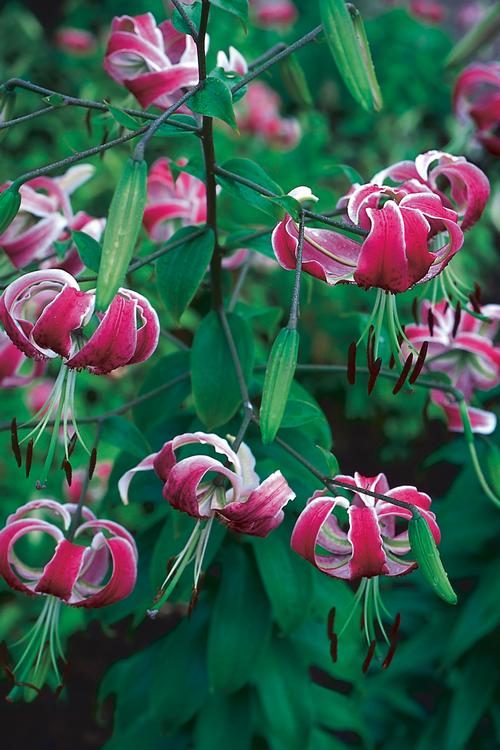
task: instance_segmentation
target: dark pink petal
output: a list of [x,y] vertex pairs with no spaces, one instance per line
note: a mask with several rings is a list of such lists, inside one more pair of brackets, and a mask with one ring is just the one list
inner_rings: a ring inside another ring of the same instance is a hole
[[383,544],[376,512],[374,508],[351,506],[348,511],[350,520],[350,525],[348,533],[348,538],[352,546],[352,555],[349,565],[350,579],[356,579],[362,577],[371,577],[389,573],[386,561],[386,554],[383,548]]
[[133,357],[137,346],[137,337],[136,320],[137,302],[118,293],[108,308],[95,332],[80,350],[66,362],[67,366],[75,369],[86,368],[95,374],[106,374],[117,368],[128,364]]
[[42,576],[35,587],[35,592],[40,593],[49,594],[60,598],[67,602],[70,598],[76,581],[79,575],[83,557],[86,548],[63,539],[57,546],[52,558],[46,565]]
[[282,522],[284,515],[282,508],[291,500],[295,499],[295,494],[291,489],[280,471],[276,471],[268,477],[256,488],[250,494],[245,500],[230,502],[222,506],[216,501],[211,506],[233,531],[263,537],[267,535]]
[[74,607],[98,608],[112,604],[128,596],[134,589],[137,576],[137,559],[135,550],[127,539],[118,537],[107,539],[103,536],[102,541],[108,548],[110,552],[113,566],[112,574],[107,584],[103,586],[100,590],[84,599],[70,602]]
[[17,508],[17,510],[7,518],[7,524],[11,524],[16,521],[37,510],[44,510],[59,517],[62,521],[65,530],[69,529],[71,522],[71,516],[68,508],[55,500],[45,499],[36,499],[38,500],[33,500]]
[[137,302],[137,309],[141,320],[141,324],[137,331],[137,338],[135,352],[128,362],[129,365],[144,362],[153,354],[157,347],[160,333],[160,326],[158,316],[156,312],[147,299],[147,298],[140,294],[127,289],[119,289],[120,293],[124,296]]
[[206,474],[213,473],[229,479],[233,489],[235,501],[239,496],[241,489],[241,478],[233,471],[224,466],[219,460],[206,456],[192,456],[182,460],[171,469],[163,489],[163,496],[173,507],[196,518],[209,518],[212,512],[215,490],[215,485],[207,488],[199,487]]
[[146,108],[153,104],[158,103],[161,97],[177,92],[180,88],[192,86],[198,82],[198,73],[194,72],[192,67],[175,66],[169,70],[155,72],[143,73],[132,79],[130,78],[123,81],[124,84],[138,100],[142,107]]
[[113,521],[97,519],[94,517],[79,526],[75,535],[75,538],[87,531],[101,530],[103,529],[116,537],[120,537],[125,539],[128,541],[132,548],[136,557],[138,557],[137,547],[134,539],[132,535],[125,527],[118,523]]
[[0,245],[16,268],[21,268],[36,258],[43,258],[61,234],[67,223],[65,218],[59,214],[53,213],[27,229],[23,229],[21,222],[16,219],[0,238]]
[[31,333],[31,338],[40,348],[54,352],[64,357],[69,357],[73,346],[71,334],[76,330],[80,329],[92,310],[94,305],[93,295],[78,290],[72,287],[65,287],[44,309],[34,326]]
[[[463,433],[464,430],[460,410],[456,402],[448,400],[445,394],[440,391],[432,390],[431,395],[432,401],[443,408],[446,416],[448,429],[453,432]],[[467,410],[473,433],[489,435],[495,431],[497,422],[497,418],[494,413],[467,405]]]
[[330,552],[330,547],[325,548],[330,554],[321,553],[317,552],[317,546],[320,540],[323,541],[321,534],[323,526],[336,506],[343,498],[318,497],[310,500],[300,515],[293,530],[291,538],[291,546],[294,551],[310,562],[321,571],[333,577],[350,579],[349,561],[351,556],[351,547],[344,553]]
[[389,179],[396,183],[403,182],[410,180],[417,180],[421,181],[421,177],[417,171],[414,162],[409,160],[405,160],[396,163],[374,175],[371,182],[377,185],[381,185],[386,183],[387,179]]
[[[30,594],[34,593],[34,581],[38,580],[42,571],[27,570],[23,564],[18,562],[14,551],[15,542],[26,534],[34,531],[47,533],[59,543],[63,540],[63,533],[55,526],[40,519],[32,519],[16,520],[10,523],[8,518],[7,525],[0,532],[0,574],[11,588]],[[29,577],[32,582],[28,584],[22,583],[15,570],[19,568],[19,574],[22,575],[29,572]]]

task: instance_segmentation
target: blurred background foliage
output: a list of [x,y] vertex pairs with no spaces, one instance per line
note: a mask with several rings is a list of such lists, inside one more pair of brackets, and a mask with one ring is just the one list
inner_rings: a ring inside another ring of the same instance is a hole
[[[32,705],[0,705],[4,747],[124,750],[140,745],[149,750],[213,749],[330,750],[365,748],[432,750],[493,750],[500,744],[500,704],[498,700],[498,627],[500,623],[498,560],[499,514],[483,495],[468,464],[464,440],[447,432],[438,412],[428,408],[425,390],[393,397],[390,384],[380,380],[369,398],[361,376],[356,388],[348,388],[344,375],[298,375],[298,380],[320,407],[307,422],[290,415],[283,436],[323,472],[328,471],[324,452],[332,447],[343,473],[386,473],[391,485],[414,484],[431,495],[443,535],[442,556],[460,599],[455,609],[437,600],[417,574],[382,584],[385,601],[392,613],[402,612],[401,641],[390,669],[361,674],[365,648],[356,622],[339,644],[339,663],[331,664],[325,622],[331,605],[347,612],[353,595],[349,587],[316,572],[287,549],[292,520],[318,484],[276,444],[263,448],[256,430],[247,434],[263,477],[279,466],[298,495],[285,524],[267,539],[238,544],[219,528],[210,541],[207,576],[200,600],[190,619],[183,617],[191,586],[188,574],[161,618],[143,619],[170,557],[181,547],[192,520],[173,512],[162,498],[157,480],[152,475],[135,479],[130,507],[120,506],[115,480],[142,456],[180,432],[200,429],[187,383],[134,409],[131,418],[108,427],[99,455],[115,461],[109,489],[99,508],[135,532],[141,554],[137,591],[125,601],[96,613],[65,609],[62,625],[68,644],[67,687],[57,702],[45,692]],[[242,155],[261,163],[285,191],[305,183],[320,197],[319,210],[330,211],[350,183],[340,165],[350,165],[366,179],[385,165],[461,139],[451,111],[451,91],[456,71],[445,72],[443,62],[460,30],[455,20],[462,2],[449,2],[444,23],[435,27],[412,18],[406,8],[366,1],[358,4],[364,16],[385,104],[379,115],[363,113],[343,88],[324,43],[313,43],[298,53],[315,106],[299,107],[276,68],[263,77],[283,97],[283,112],[299,117],[304,135],[293,151],[272,150],[257,138],[237,137],[218,124],[215,143],[219,162]],[[0,13],[0,80],[18,76],[68,94],[135,107],[137,103],[104,74],[101,61],[112,16],[152,11],[159,22],[166,14],[161,0],[75,0],[64,3],[3,3]],[[110,116],[67,107],[9,131],[2,141],[2,181],[120,133],[120,125]],[[307,277],[302,292],[300,361],[342,363],[372,303],[372,294],[348,286],[331,289]],[[187,369],[189,357],[164,338],[152,366],[140,365],[119,379],[81,374],[78,407],[80,416],[109,410]],[[253,265],[236,310],[253,325],[258,365],[262,364],[289,304],[292,277],[280,268]],[[285,34],[250,27],[248,34],[230,16],[215,8],[211,19],[209,62],[214,65],[217,50],[233,45],[251,61],[280,40],[292,41],[319,23],[316,2],[297,0],[299,19]],[[456,263],[467,277],[482,284],[484,301],[499,302],[498,219],[491,210],[469,234]],[[93,160],[97,174],[75,195],[75,208],[104,216],[128,148],[122,147]],[[33,485],[16,468],[5,432],[0,435],[1,520],[33,495]],[[38,612],[39,602],[16,595],[0,583],[0,641],[15,641]],[[223,192],[219,219],[223,232],[272,227],[273,219]],[[54,32],[61,26],[84,27],[97,35],[97,50],[85,57],[73,56],[54,46]],[[197,139],[189,135],[156,139],[147,158],[186,156],[195,165],[201,158]],[[209,303],[208,289],[201,293],[174,332],[188,344]],[[160,307],[163,328],[174,327],[160,301],[151,269],[144,268],[130,282]],[[2,392],[2,419],[27,418],[26,394],[19,390]],[[498,208],[499,165],[463,140],[461,148],[489,174]],[[41,105],[37,95],[19,92],[15,112],[20,115]],[[54,470],[46,494],[62,500],[63,474]],[[500,491],[500,478],[491,458],[491,444],[478,446]],[[488,408],[498,408],[499,388],[482,396]],[[300,407],[309,397],[298,385],[294,397]],[[148,254],[152,244],[143,236],[139,254]],[[235,435],[236,419],[219,431]],[[227,599],[226,590],[242,591],[241,596]],[[407,314],[414,295],[406,298]]]

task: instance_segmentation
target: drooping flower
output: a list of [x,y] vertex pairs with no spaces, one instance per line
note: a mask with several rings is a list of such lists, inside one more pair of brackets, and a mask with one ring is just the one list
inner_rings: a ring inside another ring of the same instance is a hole
[[96,219],[81,211],[74,214],[70,198],[73,192],[94,174],[94,166],[83,164],[70,168],[64,175],[54,178],[44,176],[28,181],[20,187],[21,203],[19,213],[4,233],[0,237],[0,245],[16,268],[22,268],[32,261],[44,261],[47,266],[58,266],[74,274],[82,270],[84,266],[73,243],[70,244],[62,261],[55,258],[55,241],[64,242],[70,239],[70,229],[84,232],[99,241],[105,224],[105,219]]
[[42,375],[45,369],[45,363],[39,361],[34,362],[29,373],[22,373],[21,371],[27,360],[26,356],[12,343],[10,339],[5,333],[0,331],[0,388],[13,388],[30,384],[34,380]]
[[297,18],[297,9],[292,0],[250,0],[250,3],[256,23],[263,28],[275,28],[280,29],[285,28],[292,24]]
[[[426,372],[441,372],[448,375],[452,385],[462,392],[468,404],[467,410],[473,431],[485,434],[493,432],[496,426],[496,414],[469,405],[476,390],[488,390],[496,386],[500,381],[500,348],[493,343],[500,318],[500,305],[486,305],[481,308],[482,319],[477,316],[471,308],[462,310],[457,313],[445,300],[433,305],[425,299],[421,307],[420,319],[422,323],[407,325],[406,330],[407,339],[416,347],[420,347],[424,341],[428,341],[428,352],[425,364]],[[463,427],[459,406],[453,398],[438,390],[432,390],[431,399],[445,410],[449,431],[462,432]]]
[[[243,442],[236,453],[226,440],[214,434],[196,432],[182,434],[164,444],[161,450],[146,457],[135,467],[126,472],[119,481],[118,488],[123,502],[128,503],[128,489],[133,476],[138,472],[153,470],[163,483],[163,495],[173,508],[188,514],[196,519],[196,525],[184,549],[180,552],[161,589],[154,607],[154,612],[162,605],[170,594],[187,565],[194,559],[194,592],[196,592],[212,522],[216,519],[234,532],[262,537],[266,536],[283,521],[283,507],[296,496],[279,470],[261,482],[254,469],[255,460],[249,448]],[[214,457],[206,455],[194,455],[179,459],[176,454],[179,449],[189,445],[208,446],[225,458],[224,462]]]
[[[428,524],[437,544],[441,540],[434,513],[430,511],[431,497],[412,486],[402,486],[390,489],[385,475],[381,473],[374,477],[365,477],[357,473],[353,477],[340,475],[334,479],[360,489],[355,492],[350,500],[340,496],[332,496],[325,490],[315,492],[298,518],[291,537],[292,548],[322,572],[332,577],[350,581],[360,581],[353,607],[337,636],[331,627],[332,654],[336,659],[336,643],[363,600],[362,621],[369,649],[363,668],[365,672],[374,654],[378,628],[390,648],[382,666],[388,666],[394,652],[399,616],[388,636],[381,615],[381,610],[386,611],[380,599],[379,588],[379,576],[404,576],[418,567],[416,562],[405,557],[410,550],[407,530],[399,527],[413,517],[410,510],[364,494],[363,489],[383,494],[395,500],[416,506]],[[335,515],[340,509],[344,517]]]
[[[149,171],[147,183],[147,202],[143,220],[144,226],[149,236],[156,242],[164,242],[169,239],[179,225],[183,226],[201,224],[206,221],[206,188],[204,183],[199,179],[182,170],[176,179],[172,174],[170,159],[163,157],[155,161]],[[175,163],[180,167],[187,165],[187,159],[180,159]]]
[[[11,341],[29,358],[39,361],[60,357],[63,363],[49,399],[37,416],[42,420],[22,441],[28,440],[34,435],[38,438],[49,420],[55,417],[54,434],[61,423],[64,429],[65,456],[67,460],[69,443],[68,424],[72,423],[75,433],[79,436],[74,414],[73,400],[77,370],[85,369],[94,374],[106,374],[117,368],[146,361],[156,349],[159,336],[159,323],[157,314],[144,295],[121,287],[106,312],[95,312],[95,290],[81,291],[77,281],[65,271],[52,269],[25,274],[10,284],[0,299],[0,318]],[[55,447],[52,440],[45,469],[50,465]],[[86,335],[86,327],[95,320],[97,327]]]
[[[0,575],[12,589],[28,594],[46,598],[44,607],[35,625],[22,642],[29,641],[11,673],[15,683],[8,697],[13,700],[22,696],[33,698],[47,680],[54,688],[62,685],[57,658],[64,659],[58,628],[61,603],[75,607],[96,608],[110,605],[128,596],[134,588],[137,574],[137,550],[133,537],[124,527],[113,521],[97,519],[93,512],[84,507],[78,512],[76,504],[61,504],[54,500],[44,499],[27,503],[7,518],[6,525],[0,532]],[[25,544],[31,542],[34,550],[45,556],[45,561],[38,567],[24,563],[15,547],[22,539]]]
[[292,117],[282,117],[280,113],[281,101],[279,95],[266,84],[260,81],[249,83],[246,95],[238,104],[236,110],[238,127],[241,132],[256,135],[266,141],[269,145],[284,149],[290,149],[295,147],[301,138],[301,129],[299,121]]
[[56,31],[55,38],[56,47],[69,54],[78,56],[91,54],[96,49],[96,38],[92,33],[84,29],[73,27],[62,27]]
[[157,25],[154,16],[150,13],[136,16],[120,16],[113,19],[104,62],[104,69],[114,80],[128,89],[144,108],[154,105],[164,110],[181,95],[183,90],[197,84],[199,80],[196,47],[192,37],[177,31],[170,21],[165,21]]
[[500,63],[496,62],[488,63],[474,63],[463,70],[456,82],[453,94],[453,104],[456,115],[463,122],[472,121],[475,127],[475,137],[487,151],[496,156],[500,156]]

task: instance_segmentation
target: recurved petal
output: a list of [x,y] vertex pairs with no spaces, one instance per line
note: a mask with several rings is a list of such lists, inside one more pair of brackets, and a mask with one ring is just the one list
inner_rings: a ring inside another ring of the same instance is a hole
[[84,553],[86,548],[64,539],[59,542],[51,559],[46,565],[42,576],[39,580],[35,587],[35,592],[53,595],[66,601],[70,599],[81,568]]
[[157,313],[151,305],[146,297],[136,292],[126,289],[120,289],[119,292],[124,296],[136,302],[141,321],[141,323],[137,331],[137,337],[135,351],[133,355],[127,364],[131,365],[145,361],[153,354],[157,347],[160,333],[160,325]]
[[209,518],[214,508],[214,499],[217,493],[214,485],[207,487],[200,487],[202,481],[208,473],[214,473],[229,480],[232,486],[234,501],[238,501],[241,491],[241,478],[233,471],[226,467],[218,460],[208,456],[191,456],[180,461],[172,467],[163,489],[163,496],[173,507],[196,518]]
[[247,499],[230,502],[222,507],[215,501],[212,506],[232,530],[237,532],[256,536],[265,537],[282,522],[284,515],[283,508],[287,503],[295,498],[295,494],[286,481],[280,471],[276,471],[268,477],[257,487],[251,492]]
[[[63,533],[55,526],[42,520],[31,519],[16,520],[5,526],[0,532],[0,574],[10,587],[28,594],[33,594],[36,581],[41,577],[43,571],[29,568],[19,561],[14,550],[15,543],[23,536],[31,532],[43,532],[49,534],[59,543],[63,540]],[[29,582],[25,584],[19,576],[27,578]]]
[[134,589],[137,576],[137,561],[136,550],[128,539],[121,537],[114,537],[110,539],[101,536],[102,543],[108,547],[111,557],[113,568],[109,581],[95,593],[83,599],[68,602],[77,607],[98,608],[112,604],[128,596]]
[[362,577],[371,577],[390,573],[387,564],[376,509],[369,507],[361,507],[351,506],[348,510],[350,522],[348,538],[352,546],[352,554],[349,566],[350,579],[356,579]]
[[[449,430],[453,432],[464,432],[460,410],[457,403],[453,401],[449,401],[445,394],[440,391],[432,390],[431,395],[432,401],[443,408],[446,416]],[[473,432],[479,434],[490,434],[495,431],[497,422],[497,416],[492,412],[467,405],[467,411]]]
[[69,357],[73,346],[71,334],[82,326],[92,312],[94,305],[94,299],[93,295],[68,286],[62,289],[60,293],[46,306],[36,322],[31,332],[31,338],[36,345],[42,349],[58,354],[63,357]]
[[131,469],[126,472],[120,479],[118,483],[118,489],[121,499],[124,504],[128,504],[128,490],[131,482],[135,474],[139,472],[153,470],[155,460],[159,455],[158,451],[145,457],[141,462]]
[[[346,579],[350,578],[349,562],[351,555],[351,547],[344,553],[339,554],[336,550],[329,554],[317,552],[317,547],[319,540],[324,543],[325,539],[320,536],[323,526],[338,503],[339,498],[326,497],[322,496],[311,500],[299,516],[292,533],[291,540],[291,546],[294,551],[310,562],[321,571],[331,576]],[[327,546],[325,551],[329,551]]]

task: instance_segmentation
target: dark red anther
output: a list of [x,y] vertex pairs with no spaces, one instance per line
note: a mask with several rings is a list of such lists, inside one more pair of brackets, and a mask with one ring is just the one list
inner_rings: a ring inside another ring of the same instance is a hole
[[369,647],[366,657],[363,663],[362,668],[363,673],[367,672],[374,655],[376,646],[376,641],[372,640]]
[[453,339],[456,335],[460,324],[462,312],[461,304],[460,300],[456,303],[454,322],[452,332]]
[[356,377],[356,342],[352,342],[349,347],[348,354],[347,381],[350,385],[354,385]]
[[188,617],[190,617],[198,601],[200,588],[198,587],[193,586],[192,593],[188,608]]
[[434,328],[434,315],[431,308],[428,309],[427,318],[427,322],[429,330],[431,337],[433,336]]
[[401,389],[405,383],[413,363],[413,356],[410,352],[403,366],[402,370],[398,379],[392,391],[395,396]]
[[450,306],[448,301],[445,301],[444,309],[444,313],[446,313],[449,308],[449,306]]
[[395,357],[393,353],[391,353],[391,356],[389,362],[389,369],[393,369],[396,363],[396,361]]
[[478,283],[474,283],[474,296],[480,306],[481,303],[481,288]]
[[378,357],[373,363],[370,369],[370,373],[367,388],[368,394],[369,396],[372,392],[381,369],[382,362],[382,358]]
[[89,480],[91,480],[93,476],[96,467],[97,457],[97,452],[96,448],[93,448],[91,452],[89,464],[88,473]]
[[409,378],[409,383],[414,384],[419,376],[424,365],[428,350],[429,343],[428,341],[424,341],[421,347],[413,370]]
[[68,486],[71,486],[72,482],[72,467],[69,461],[65,458],[62,463],[62,469],[64,470]]
[[77,433],[75,432],[69,441],[67,450],[68,458],[70,458],[75,448],[77,440]]
[[481,314],[481,309],[480,304],[475,295],[471,293],[470,295],[469,293],[469,300],[471,304],[471,305],[476,313]]
[[332,607],[328,614],[327,627],[327,637],[330,639],[335,635],[334,630],[334,625],[336,613],[336,608]]
[[22,463],[22,459],[21,452],[18,439],[17,422],[16,418],[13,418],[11,424],[11,445],[12,451],[15,457],[18,467],[21,467]]
[[332,636],[330,639],[330,656],[333,663],[336,663],[338,656],[338,638],[336,634],[332,634]]
[[367,340],[367,364],[369,369],[371,369],[373,365],[374,361],[374,354],[375,338],[374,327],[372,324],[369,329]]
[[382,665],[382,669],[387,669],[390,665],[396,650],[398,633],[400,625],[401,618],[399,613],[398,613],[391,628],[389,636],[390,646]]
[[33,451],[34,443],[33,439],[30,439],[27,446],[26,453],[26,460],[25,464],[26,476],[28,478],[30,473],[32,464],[33,456]]
[[416,296],[413,300],[412,307],[412,312],[413,318],[417,326],[420,322],[420,318],[418,306],[418,299]]

